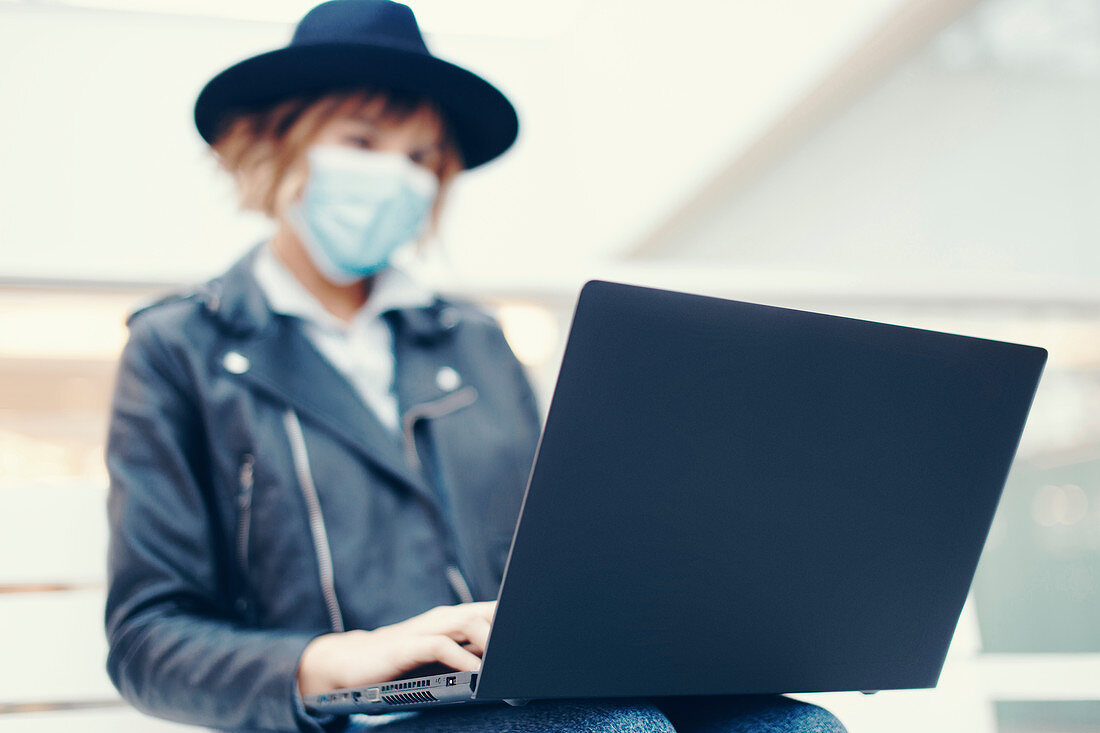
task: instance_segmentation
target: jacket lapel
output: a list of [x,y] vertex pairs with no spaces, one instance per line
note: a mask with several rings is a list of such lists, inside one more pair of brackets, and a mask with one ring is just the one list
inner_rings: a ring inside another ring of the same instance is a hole
[[204,294],[208,309],[237,337],[234,351],[244,357],[246,367],[237,372],[241,380],[290,406],[346,443],[374,465],[433,503],[436,499],[417,471],[406,462],[402,440],[385,427],[366,405],[353,387],[312,345],[292,318],[272,314],[249,271],[257,250],[253,250],[224,276],[208,285]]
[[244,380],[286,403],[302,415],[319,424],[357,450],[368,460],[424,495],[431,496],[421,477],[405,462],[402,440],[386,428],[364,404],[356,391],[338,371],[325,360],[289,318],[275,317],[276,327],[267,335],[242,345],[238,350],[250,362],[250,368],[239,376]]

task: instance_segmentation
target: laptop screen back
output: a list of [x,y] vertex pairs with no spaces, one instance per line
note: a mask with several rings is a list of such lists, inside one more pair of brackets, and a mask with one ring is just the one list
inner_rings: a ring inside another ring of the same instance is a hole
[[582,290],[517,531],[477,692],[479,698],[585,697],[887,689],[935,685],[1022,431],[1046,356],[1039,348],[612,283],[591,282]]

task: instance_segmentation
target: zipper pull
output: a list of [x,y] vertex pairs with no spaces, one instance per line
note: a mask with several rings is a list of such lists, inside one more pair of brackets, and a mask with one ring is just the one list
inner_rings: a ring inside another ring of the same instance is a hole
[[242,573],[247,577],[248,569],[248,548],[251,518],[251,510],[254,475],[254,459],[252,454],[243,454],[238,474],[239,486],[237,497],[238,512],[237,521],[237,549],[238,562]]
[[241,507],[243,508],[250,497],[253,486],[254,476],[254,456],[250,454],[244,454],[239,471],[239,482],[240,490],[238,500]]

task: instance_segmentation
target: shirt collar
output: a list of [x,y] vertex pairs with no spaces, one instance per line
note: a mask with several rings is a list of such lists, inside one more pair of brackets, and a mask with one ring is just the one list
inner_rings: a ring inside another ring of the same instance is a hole
[[434,301],[434,294],[404,270],[391,265],[374,275],[368,300],[354,317],[350,326],[328,312],[275,255],[269,243],[260,248],[253,265],[253,273],[272,311],[280,314],[297,317],[327,330],[347,331],[349,327],[370,321],[389,311],[430,306]]

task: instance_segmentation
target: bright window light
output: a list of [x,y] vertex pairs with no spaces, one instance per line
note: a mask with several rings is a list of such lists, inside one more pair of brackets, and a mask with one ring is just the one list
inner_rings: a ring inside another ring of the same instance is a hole
[[528,367],[541,367],[556,349],[559,335],[559,327],[553,315],[545,308],[536,305],[517,303],[500,306],[499,316],[506,339],[520,361]]
[[[511,0],[470,0],[459,3],[452,0],[405,0],[416,14],[422,29],[426,34],[435,34],[532,39],[553,37],[566,31],[576,19],[581,9],[581,0],[561,0],[551,3],[518,3]],[[50,7],[78,7],[144,13],[157,13],[278,23],[294,24],[311,8],[318,4],[320,0],[237,0],[229,3],[224,0],[55,0]],[[40,7],[42,3],[32,3]]]

